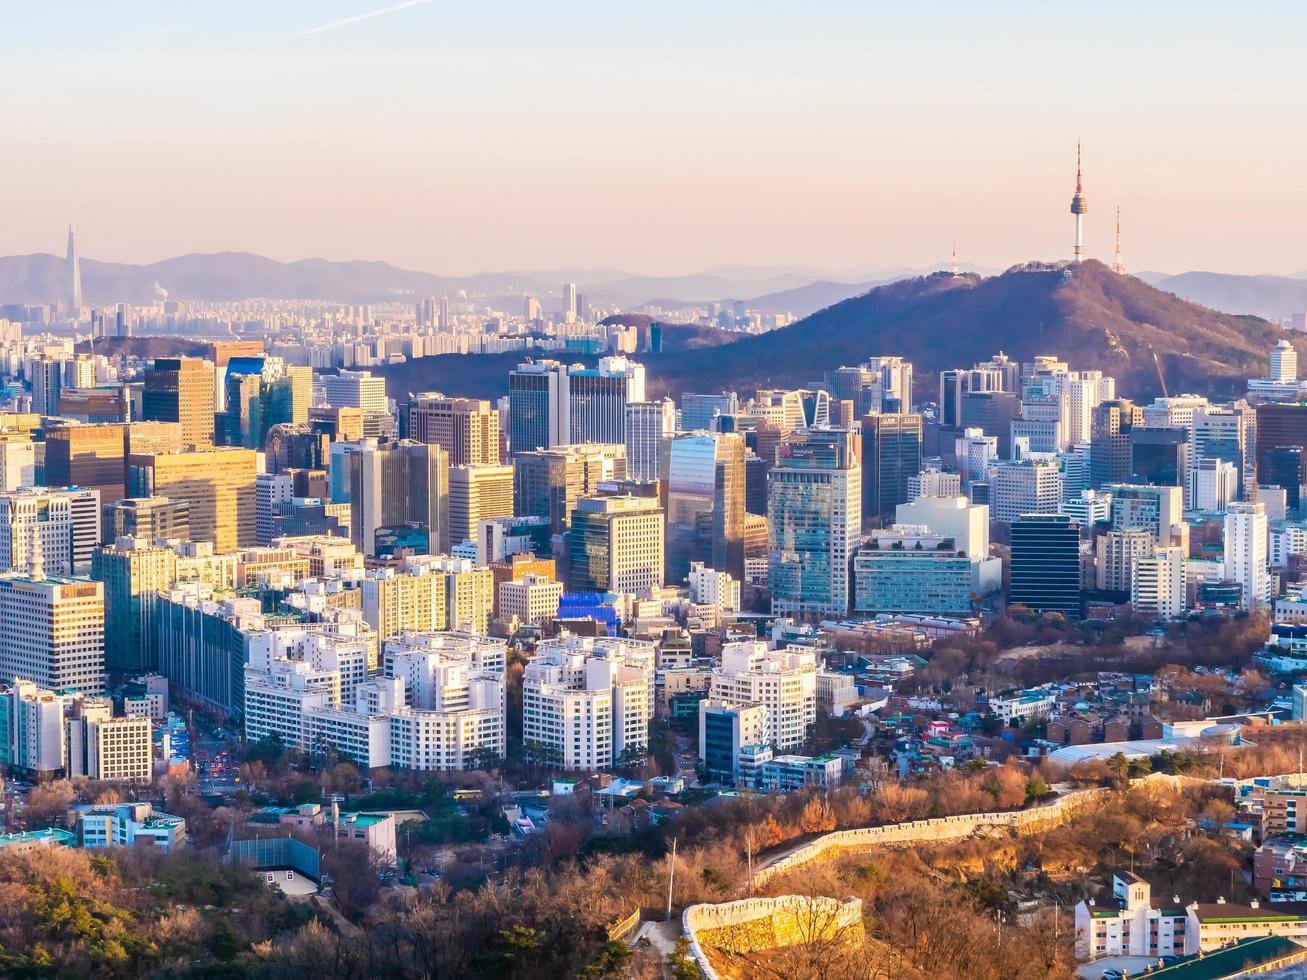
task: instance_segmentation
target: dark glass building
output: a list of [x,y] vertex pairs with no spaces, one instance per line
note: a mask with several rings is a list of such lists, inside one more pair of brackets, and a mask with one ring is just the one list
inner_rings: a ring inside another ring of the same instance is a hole
[[1011,526],[1011,575],[1008,604],[1020,604],[1034,610],[1060,612],[1070,617],[1079,617],[1081,612],[1080,549],[1080,527],[1073,519],[1065,515],[1030,514],[1019,517]]

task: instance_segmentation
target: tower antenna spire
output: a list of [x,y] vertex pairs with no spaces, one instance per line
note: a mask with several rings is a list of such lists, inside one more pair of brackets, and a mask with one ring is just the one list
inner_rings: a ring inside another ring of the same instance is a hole
[[1087,203],[1082,186],[1081,157],[1081,147],[1078,139],[1077,146],[1076,187],[1070,208],[1075,220],[1075,231],[1073,251],[1073,263],[1078,264],[1082,261],[1084,253],[1083,226],[1083,217],[1087,212]]
[[1125,273],[1125,269],[1122,257],[1120,231],[1120,207],[1118,203],[1116,210],[1115,241],[1113,270],[1116,274],[1121,275]]
[[957,277],[959,273],[958,274],[957,255],[956,245],[955,241],[952,248],[951,265],[951,272],[953,277]]

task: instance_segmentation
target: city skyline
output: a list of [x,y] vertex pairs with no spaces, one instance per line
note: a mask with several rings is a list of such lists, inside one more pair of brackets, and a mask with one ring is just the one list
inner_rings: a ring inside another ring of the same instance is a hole
[[[1307,217],[1293,174],[1306,139],[1283,121],[1294,117],[1293,7],[1263,9],[1230,24],[1215,4],[1132,9],[1129,32],[1112,19],[1002,4],[942,21],[923,12],[839,8],[821,24],[781,7],[618,11],[579,6],[544,16],[525,7],[492,15],[429,4],[335,2],[264,9],[252,3],[157,12],[144,4],[10,15],[15,50],[0,75],[21,97],[0,108],[0,124],[24,135],[24,152],[12,157],[0,254],[61,253],[55,235],[75,222],[82,256],[137,264],[188,252],[249,251],[275,258],[376,259],[440,274],[576,266],[682,274],[725,263],[839,270],[866,264],[918,267],[947,262],[955,241],[960,261],[990,268],[1069,257],[1066,199],[1074,177],[1076,139],[1083,143],[1085,191],[1096,204],[1085,220],[1086,256],[1111,263],[1117,205],[1131,270],[1292,274],[1304,270],[1290,230]],[[56,37],[65,56],[54,74],[41,54]]]

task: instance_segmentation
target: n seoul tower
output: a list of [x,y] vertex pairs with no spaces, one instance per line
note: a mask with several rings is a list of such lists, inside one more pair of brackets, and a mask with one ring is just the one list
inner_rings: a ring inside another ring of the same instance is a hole
[[1078,141],[1077,146],[1077,163],[1076,186],[1075,192],[1071,202],[1070,211],[1075,217],[1075,237],[1073,253],[1073,263],[1079,264],[1082,260],[1084,251],[1083,234],[1083,216],[1087,211],[1087,202],[1082,189],[1080,154],[1080,145]]

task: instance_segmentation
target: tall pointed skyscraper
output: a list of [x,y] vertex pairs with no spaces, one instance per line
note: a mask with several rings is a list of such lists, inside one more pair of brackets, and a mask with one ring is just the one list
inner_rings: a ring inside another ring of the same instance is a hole
[[1087,202],[1082,189],[1080,148],[1079,141],[1077,147],[1077,164],[1076,187],[1070,208],[1071,213],[1075,216],[1075,237],[1073,253],[1073,262],[1078,263],[1082,261],[1084,249],[1083,236],[1083,216],[1087,211]]
[[70,223],[68,231],[66,270],[68,277],[68,291],[66,298],[69,315],[75,318],[79,316],[82,305],[82,291],[79,260],[76,245],[74,228]]

